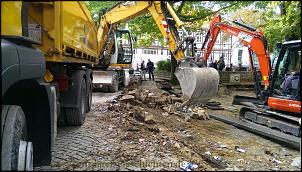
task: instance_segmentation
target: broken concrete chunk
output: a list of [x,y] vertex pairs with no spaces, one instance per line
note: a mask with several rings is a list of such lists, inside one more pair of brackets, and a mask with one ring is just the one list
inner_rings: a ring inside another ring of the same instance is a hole
[[167,116],[170,115],[166,112],[162,113],[163,116]]
[[190,122],[191,121],[191,117],[190,116],[186,116],[184,120],[186,122]]
[[153,93],[148,93],[148,97],[155,96],[155,94]]
[[125,95],[121,97],[120,101],[127,102],[132,101],[130,100],[134,100],[135,97],[131,95]]
[[144,91],[140,92],[139,100],[144,103],[148,96],[149,92],[148,90],[142,90]]
[[133,95],[134,97],[137,91],[136,89],[131,91],[130,92],[129,90],[128,95]]
[[169,107],[165,106],[164,105],[163,109],[165,112],[169,112]]
[[177,141],[174,145],[174,147],[178,148],[179,149],[182,147],[180,145]]
[[171,104],[173,103],[171,96],[167,96],[167,98],[166,98],[168,103]]
[[140,90],[136,90],[134,94],[136,100],[140,100]]
[[198,110],[198,115],[200,116],[205,120],[210,119],[208,115],[205,111],[206,110]]
[[172,101],[172,103],[174,103],[178,102],[183,103],[184,101],[185,100],[181,97],[170,96],[170,97]]
[[273,163],[282,164],[282,162],[274,158],[273,159],[272,161]]
[[175,106],[171,105],[167,105],[169,106],[165,106],[164,105],[163,110],[171,114],[175,113],[176,109]]
[[136,121],[144,122],[145,119],[143,114],[139,111],[136,109],[135,110],[133,114],[134,119],[138,120]]
[[121,107],[117,104],[112,104],[114,105],[108,106],[108,110],[114,111],[118,111],[120,108]]
[[165,98],[158,98],[156,99],[155,100],[156,104],[163,105],[167,104],[167,99]]
[[126,108],[128,111],[131,110],[131,105],[132,104],[128,103],[126,104]]
[[239,152],[245,153],[244,152],[246,151],[238,146],[235,146],[235,149]]
[[154,116],[152,114],[148,114],[148,112],[144,112],[146,113],[144,114],[145,116],[145,120],[144,118],[145,123],[150,124],[154,124],[155,123]]
[[211,152],[210,151],[206,151],[205,154],[207,155],[211,155]]

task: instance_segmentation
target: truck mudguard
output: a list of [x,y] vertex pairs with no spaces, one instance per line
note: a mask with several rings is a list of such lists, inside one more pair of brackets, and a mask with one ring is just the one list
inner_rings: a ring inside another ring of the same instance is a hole
[[86,75],[84,70],[80,70],[74,70],[70,79],[69,86],[69,90],[66,92],[61,92],[60,95],[60,99],[61,107],[70,108],[76,108],[80,106],[80,95],[81,91],[80,86],[81,88],[82,80],[80,79]]

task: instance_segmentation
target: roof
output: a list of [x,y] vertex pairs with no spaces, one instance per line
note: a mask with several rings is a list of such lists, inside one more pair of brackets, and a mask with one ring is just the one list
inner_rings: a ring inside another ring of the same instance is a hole
[[301,38],[300,40],[297,40],[287,41],[282,44],[288,44],[301,43]]

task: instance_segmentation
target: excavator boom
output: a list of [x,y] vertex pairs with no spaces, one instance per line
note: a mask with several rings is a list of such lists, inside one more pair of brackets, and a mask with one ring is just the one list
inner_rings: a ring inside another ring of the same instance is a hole
[[[186,31],[183,27],[183,24],[177,16],[167,1],[129,1],[125,2],[121,2],[115,5],[102,16],[100,22],[100,26],[98,30],[98,39],[99,55],[110,54],[108,51],[108,43],[111,33],[117,30],[118,26],[121,22],[125,22],[129,20],[147,13],[151,15],[164,38],[166,38],[172,58],[174,58],[179,61],[186,59],[185,52],[188,46],[189,45],[193,46],[194,39],[188,35]],[[218,92],[219,76],[218,72],[216,70],[205,68],[200,69],[195,65],[194,69],[190,67],[182,67],[181,69],[177,70],[175,74],[181,86],[183,94],[189,98],[190,98],[204,102],[208,100]],[[185,36],[182,40],[178,34],[178,29],[183,29]]]
[[99,26],[98,35],[99,48],[101,55],[105,49],[105,46],[108,39],[109,33],[111,29],[117,29],[118,24],[125,22],[129,20],[147,13],[150,13],[156,23],[162,34],[164,38],[168,39],[169,48],[175,58],[179,60],[184,58],[184,54],[183,49],[177,48],[177,43],[180,42],[180,38],[174,33],[178,30],[175,31],[176,28],[170,27],[168,33],[164,23],[168,23],[165,13],[162,8],[164,6],[172,17],[175,22],[177,27],[182,27],[183,23],[179,19],[169,4],[169,3],[161,1],[128,1],[126,2],[121,2],[116,5],[102,16],[101,21],[101,28]]
[[[258,59],[261,72],[263,81],[266,88],[267,89],[269,85],[269,77],[271,70],[270,62],[269,57],[269,53],[267,47],[267,42],[262,33],[256,29],[249,26],[247,26],[236,21],[230,21],[233,23],[240,26],[240,27],[231,26],[231,25],[225,22],[222,22],[222,18],[219,14],[211,21],[210,26],[210,28],[204,43],[202,47],[202,49],[204,52],[204,62],[206,63],[211,52],[218,35],[220,31],[223,31],[232,35],[240,39],[243,43],[243,45],[248,47],[250,51],[252,51],[256,54]],[[251,66],[253,66],[252,62],[250,59]],[[229,21],[230,19],[225,18]]]

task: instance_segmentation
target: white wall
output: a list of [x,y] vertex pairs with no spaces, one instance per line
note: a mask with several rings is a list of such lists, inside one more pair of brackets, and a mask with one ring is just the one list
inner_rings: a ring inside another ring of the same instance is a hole
[[[157,54],[144,54],[143,52],[144,48],[139,48],[135,49],[135,52],[132,65],[136,71],[137,67],[137,63],[139,64],[139,68],[142,61],[143,59],[145,62],[145,66],[147,63],[149,58],[154,64],[156,68],[157,67],[156,64],[158,61],[170,59],[170,58],[167,53],[168,53],[168,50],[163,50],[163,55],[161,55],[161,49],[157,49]],[[145,49],[147,49],[146,47]]]
[[241,60],[242,67],[250,67],[249,57],[248,48],[246,47],[243,47],[239,48],[233,48],[232,51],[231,62],[233,65],[233,67],[237,67],[239,66],[238,55],[239,50],[242,50],[242,62]]

